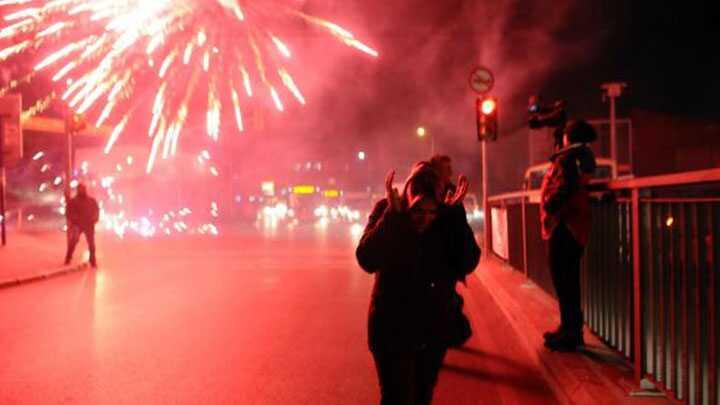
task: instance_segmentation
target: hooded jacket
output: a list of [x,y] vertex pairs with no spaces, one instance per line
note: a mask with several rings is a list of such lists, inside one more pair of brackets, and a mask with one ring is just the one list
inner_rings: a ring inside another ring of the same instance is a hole
[[566,225],[577,242],[582,246],[588,245],[592,220],[590,202],[587,186],[596,166],[594,154],[586,144],[576,143],[562,149],[551,156],[551,167],[544,176],[541,188],[541,222],[543,239],[549,239],[556,227],[561,224]]
[[92,230],[99,219],[99,209],[98,204],[95,199],[86,195],[78,195],[69,200],[67,206],[67,218],[69,225],[75,226],[84,231]]
[[468,225],[463,207],[440,205],[437,218],[425,232],[420,234],[415,231],[408,212],[394,212],[384,198],[376,204],[369,218],[367,226],[356,250],[356,257],[361,268],[375,277],[368,318],[368,342],[371,351],[409,351],[421,349],[428,346],[447,347],[453,320],[452,304],[456,296],[455,285],[477,266],[481,254],[472,230]]

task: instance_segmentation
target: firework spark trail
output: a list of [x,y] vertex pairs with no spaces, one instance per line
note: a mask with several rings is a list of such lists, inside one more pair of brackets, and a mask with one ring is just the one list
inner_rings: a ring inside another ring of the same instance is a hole
[[[131,234],[146,238],[170,235],[176,233],[186,233],[215,236],[219,235],[219,230],[216,222],[220,217],[220,206],[214,201],[210,201],[210,217],[192,217],[193,211],[186,207],[175,210],[166,211],[158,215],[154,214],[155,210],[145,207],[136,212],[128,211],[127,200],[133,197],[132,193],[126,195],[126,190],[117,190],[116,185],[121,178],[121,174],[107,174],[97,173],[90,169],[96,165],[84,160],[81,165],[81,178],[84,183],[93,189],[93,194],[98,200],[100,211],[100,222],[105,230],[110,232],[122,239]],[[59,203],[54,210],[54,215],[65,216],[67,200],[57,194],[62,193],[63,175],[57,175],[50,181],[51,174],[44,175],[46,181],[41,181],[36,188],[37,194],[45,194],[44,200],[54,200]],[[33,156],[33,160],[40,162],[46,158],[45,152],[40,151]],[[134,160],[133,156],[129,155],[122,159],[122,163],[132,167]],[[70,188],[76,188],[80,181],[75,178],[70,184]],[[50,166],[43,163],[40,173],[46,173]],[[27,222],[36,219],[34,213],[26,216]],[[122,164],[116,163],[116,169],[118,173],[122,172]],[[68,227],[64,226],[62,230],[66,231]],[[44,213],[43,218],[49,218]]]
[[[179,135],[188,119],[190,105],[206,105],[204,114],[192,111],[197,120],[204,115],[207,135],[214,141],[218,140],[225,115],[232,116],[239,130],[243,130],[242,111],[251,101],[254,87],[266,87],[255,103],[269,103],[282,112],[285,108],[283,97],[288,93],[302,105],[307,102],[287,68],[278,63],[293,58],[292,44],[282,38],[296,21],[325,30],[344,44],[374,57],[378,57],[378,52],[357,39],[349,31],[331,22],[300,12],[285,0],[0,0],[0,63],[11,60],[32,51],[40,56],[30,71],[21,73],[4,88],[0,88],[1,95],[31,81],[39,74],[47,75],[59,88],[54,89],[76,112],[85,112],[98,126],[107,120],[118,122],[105,149],[108,153],[134,116],[140,121],[148,119],[134,103],[137,97],[131,97],[137,88],[155,93],[148,133],[152,141],[152,152],[147,166],[150,171],[157,153],[162,149],[162,157],[175,153]],[[218,83],[230,83],[230,91],[220,93],[217,87]],[[33,115],[48,107],[50,103],[36,103]],[[232,83],[241,83],[246,97],[242,97]],[[189,80],[198,82],[188,87]],[[222,104],[232,103],[229,109]]]
[[243,132],[244,128],[241,109],[240,108],[240,99],[238,93],[235,88],[231,84],[231,96],[233,103],[236,121],[237,126],[239,131]]

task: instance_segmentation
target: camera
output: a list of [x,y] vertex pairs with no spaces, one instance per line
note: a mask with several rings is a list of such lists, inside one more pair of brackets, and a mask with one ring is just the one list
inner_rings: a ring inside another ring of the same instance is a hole
[[538,129],[546,127],[562,127],[567,122],[566,103],[564,100],[555,101],[552,105],[545,105],[539,96],[532,96],[529,100],[528,110],[530,114],[529,123],[531,129]]
[[529,98],[528,111],[530,115],[528,122],[530,129],[539,129],[547,127],[554,128],[553,135],[556,148],[562,147],[562,139],[565,126],[567,122],[566,102],[563,100],[558,100],[550,105],[544,104],[540,96],[535,95]]

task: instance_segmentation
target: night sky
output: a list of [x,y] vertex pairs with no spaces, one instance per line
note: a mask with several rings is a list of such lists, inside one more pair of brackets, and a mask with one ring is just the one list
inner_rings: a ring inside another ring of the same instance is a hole
[[[366,57],[307,27],[297,27],[287,36],[296,49],[297,68],[293,71],[309,102],[304,108],[290,103],[285,113],[268,112],[263,130],[240,138],[229,133],[220,139],[231,160],[240,152],[249,165],[261,165],[268,155],[282,154],[288,164],[309,159],[349,160],[361,149],[368,151],[369,163],[379,172],[429,155],[429,146],[413,135],[416,127],[423,124],[435,138],[437,150],[454,155],[462,168],[477,166],[477,144],[474,131],[474,95],[467,86],[468,73],[479,64],[494,70],[497,81],[493,94],[500,98],[501,135],[511,140],[525,131],[527,97],[540,93],[546,100],[567,99],[572,116],[591,118],[606,117],[609,106],[602,101],[600,85],[608,81],[626,81],[630,86],[618,103],[621,117],[636,109],[707,120],[720,121],[715,99],[720,92],[720,58],[717,51],[720,26],[702,2],[648,2],[613,0],[574,1],[464,0],[426,1],[388,0],[384,1],[310,0],[302,2],[304,11],[338,22],[381,52],[378,60]],[[147,142],[147,136],[140,130],[126,135],[122,142]],[[198,149],[205,138],[188,136],[180,144]],[[137,103],[150,104],[153,93],[137,96]],[[43,94],[45,90],[39,81],[27,93]]]
[[[717,51],[717,44],[720,39],[720,30],[716,16],[709,12],[707,5],[702,2],[640,2],[606,1],[604,23],[598,24],[597,15],[580,15],[577,26],[569,27],[560,37],[572,37],[583,25],[607,34],[607,40],[585,65],[567,66],[565,74],[555,75],[549,82],[557,81],[566,93],[572,94],[573,82],[580,80],[600,81],[615,78],[629,82],[630,88],[625,107],[645,109],[671,114],[719,120],[716,96],[720,91],[720,80],[717,76],[720,69],[720,57]],[[579,99],[583,94],[573,94],[570,98]]]

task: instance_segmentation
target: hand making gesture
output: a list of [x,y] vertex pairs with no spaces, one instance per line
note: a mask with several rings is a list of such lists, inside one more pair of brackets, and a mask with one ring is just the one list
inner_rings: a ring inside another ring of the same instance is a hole
[[460,175],[458,179],[457,187],[454,192],[450,191],[449,190],[445,198],[445,203],[448,205],[458,205],[462,204],[464,199],[467,194],[469,186],[469,182],[466,176]]
[[389,204],[393,211],[398,212],[402,211],[402,206],[397,188],[393,187],[393,183],[395,172],[395,170],[391,170],[388,174],[386,178],[385,184],[386,194],[386,198]]

